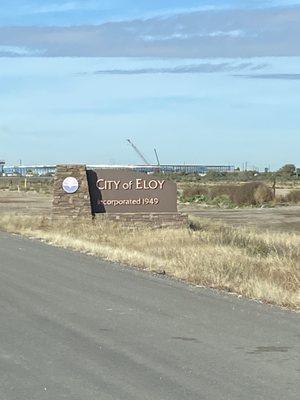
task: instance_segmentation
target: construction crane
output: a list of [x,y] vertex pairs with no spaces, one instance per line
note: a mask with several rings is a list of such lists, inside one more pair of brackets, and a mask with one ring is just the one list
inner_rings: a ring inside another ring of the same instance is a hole
[[158,153],[156,149],[154,149],[155,157],[156,155],[157,165],[160,166],[160,161],[158,155]]
[[130,139],[127,139],[127,142],[131,145],[135,152],[136,152],[146,165],[151,165],[144,156],[141,152],[134,144]]

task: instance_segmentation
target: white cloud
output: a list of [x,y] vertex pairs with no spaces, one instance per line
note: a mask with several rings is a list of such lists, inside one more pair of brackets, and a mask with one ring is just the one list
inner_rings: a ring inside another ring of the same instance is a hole
[[[62,56],[67,57],[99,57],[103,56],[136,57],[170,57],[193,58],[227,57],[231,58],[277,56],[298,56],[300,51],[298,40],[300,29],[300,8],[292,9],[243,10],[184,14],[163,20],[159,18],[147,20],[135,20],[127,22],[95,25],[55,27],[0,27],[0,45],[22,47],[21,53],[30,49],[47,49],[43,56],[52,57]],[[6,47],[7,52],[20,54],[20,51],[12,51]]]
[[[210,32],[207,36],[212,37],[227,37],[225,36],[232,37],[243,37],[248,36],[245,34],[247,33],[242,30],[233,30],[229,31],[218,31]],[[207,35],[204,35],[202,36],[206,36]]]
[[216,31],[204,33],[191,33],[187,34],[183,33],[176,33],[169,35],[143,35],[141,36],[142,40],[149,42],[158,41],[179,40],[184,40],[202,37],[233,37],[231,38],[243,37],[248,36],[245,31],[241,30],[233,30],[229,31]]
[[2,45],[0,45],[0,55],[19,56],[28,56],[41,55],[45,53],[45,50],[35,49],[30,48],[26,47]]

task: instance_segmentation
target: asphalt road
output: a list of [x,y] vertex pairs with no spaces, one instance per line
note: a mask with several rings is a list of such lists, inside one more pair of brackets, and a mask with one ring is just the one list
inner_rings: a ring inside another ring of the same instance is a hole
[[299,315],[289,312],[204,289],[190,287],[163,277],[157,277],[27,239],[0,233],[0,400],[40,400],[44,399],[91,400],[185,400],[203,399],[216,400],[299,399],[300,388],[299,377],[300,368],[299,355],[300,330]]

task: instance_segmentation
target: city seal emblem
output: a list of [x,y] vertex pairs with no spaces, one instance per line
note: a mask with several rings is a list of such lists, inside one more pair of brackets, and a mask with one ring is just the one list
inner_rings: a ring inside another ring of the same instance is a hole
[[64,191],[69,194],[72,194],[76,192],[79,188],[79,183],[77,179],[73,177],[67,177],[63,182],[62,186]]

